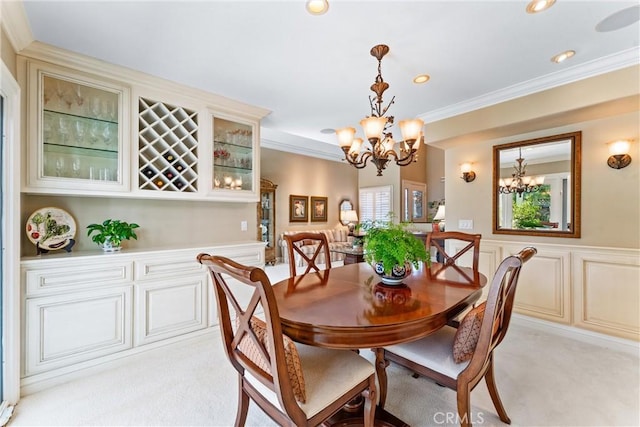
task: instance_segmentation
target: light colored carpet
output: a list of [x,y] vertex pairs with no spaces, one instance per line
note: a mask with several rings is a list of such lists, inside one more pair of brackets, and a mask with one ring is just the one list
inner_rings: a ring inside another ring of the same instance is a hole
[[[16,407],[9,426],[230,426],[234,423],[237,398],[236,376],[223,351],[219,332],[215,330],[204,336],[132,356],[126,364],[24,397]],[[502,399],[514,426],[640,426],[640,364],[638,356],[543,332],[514,321],[509,332],[496,353],[496,378]],[[389,387],[386,408],[413,426],[455,426],[456,401],[455,392],[438,386],[425,378],[414,379],[409,371],[392,364],[388,369]],[[477,426],[501,425],[483,381],[472,393],[473,414],[472,419]],[[246,426],[272,426],[276,425],[252,402]],[[287,276],[280,269],[268,267],[267,271],[274,281]],[[362,354],[373,361],[373,354],[365,349]]]

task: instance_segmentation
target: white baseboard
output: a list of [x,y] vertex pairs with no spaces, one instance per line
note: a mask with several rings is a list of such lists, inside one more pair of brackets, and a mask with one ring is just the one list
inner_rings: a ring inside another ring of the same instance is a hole
[[516,324],[576,340],[630,354],[640,357],[640,343],[635,341],[625,339],[611,336],[574,327],[534,318],[529,316],[513,313],[512,320]]

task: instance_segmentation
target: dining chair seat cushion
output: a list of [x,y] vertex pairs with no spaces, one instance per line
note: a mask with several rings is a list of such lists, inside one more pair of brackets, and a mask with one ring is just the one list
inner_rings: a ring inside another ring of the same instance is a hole
[[[300,359],[296,346],[292,340],[287,336],[283,334],[283,340],[285,352],[285,359],[295,398],[301,403],[305,403],[306,399],[306,392],[305,381]],[[265,359],[255,343],[250,337],[244,336],[240,342],[239,347],[242,352],[260,368],[271,375],[270,363]],[[262,320],[252,316],[251,323],[251,327],[260,342],[268,349],[272,347],[266,342],[267,336],[266,323]]]
[[437,331],[419,340],[384,347],[386,350],[406,359],[421,365],[452,378],[457,378],[460,373],[468,366],[469,362],[457,363],[454,361],[452,349],[455,336],[457,331],[454,327],[445,326]]
[[[341,397],[349,390],[375,373],[375,367],[367,360],[351,350],[336,350],[323,348],[296,343],[306,383],[306,403],[297,403],[309,419]],[[246,380],[276,407],[283,411],[275,393],[246,371],[245,376]]]
[[456,363],[460,363],[471,359],[478,342],[483,319],[486,306],[486,302],[484,302],[468,312],[461,321],[456,332],[453,344],[453,358]]

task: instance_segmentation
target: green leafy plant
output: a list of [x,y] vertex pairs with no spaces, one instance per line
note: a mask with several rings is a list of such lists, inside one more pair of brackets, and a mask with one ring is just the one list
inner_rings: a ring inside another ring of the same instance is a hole
[[540,217],[540,208],[534,204],[531,200],[526,199],[521,202],[514,205],[513,208],[513,220],[516,228],[520,229],[540,227],[542,224]]
[[139,228],[139,225],[135,223],[129,223],[125,221],[107,219],[100,224],[89,224],[87,227],[88,231],[86,235],[91,236],[93,242],[97,243],[99,245],[103,245],[108,239],[114,247],[120,246],[122,240],[126,240],[133,239],[137,240],[137,236],[134,229]]
[[407,230],[407,223],[393,223],[391,217],[389,221],[364,221],[360,228],[366,232],[363,249],[365,253],[365,260],[369,263],[382,263],[385,274],[389,275],[395,265],[403,265],[407,262],[411,263],[415,269],[419,267],[419,261],[423,261],[430,266],[430,258],[427,254],[424,243]]

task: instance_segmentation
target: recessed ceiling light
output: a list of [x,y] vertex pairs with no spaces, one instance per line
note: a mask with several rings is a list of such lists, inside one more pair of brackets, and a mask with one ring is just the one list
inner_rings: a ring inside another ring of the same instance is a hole
[[426,74],[422,74],[417,76],[413,79],[413,81],[414,83],[419,84],[427,82],[430,78],[430,76]]
[[328,0],[307,0],[306,4],[306,8],[308,12],[314,15],[321,15],[327,12],[329,7]]
[[325,134],[333,134],[335,133],[335,129],[330,128],[327,128],[320,130],[320,133]]
[[529,3],[526,8],[527,13],[531,13],[532,14],[541,12],[551,7],[555,2],[555,0],[534,0],[530,2]]
[[618,30],[634,23],[640,21],[640,6],[637,5],[618,11],[607,17],[598,23],[595,28],[597,32],[606,32]]
[[576,52],[572,50],[568,50],[566,51],[556,55],[551,58],[551,61],[556,63],[560,63],[571,57],[575,55]]

